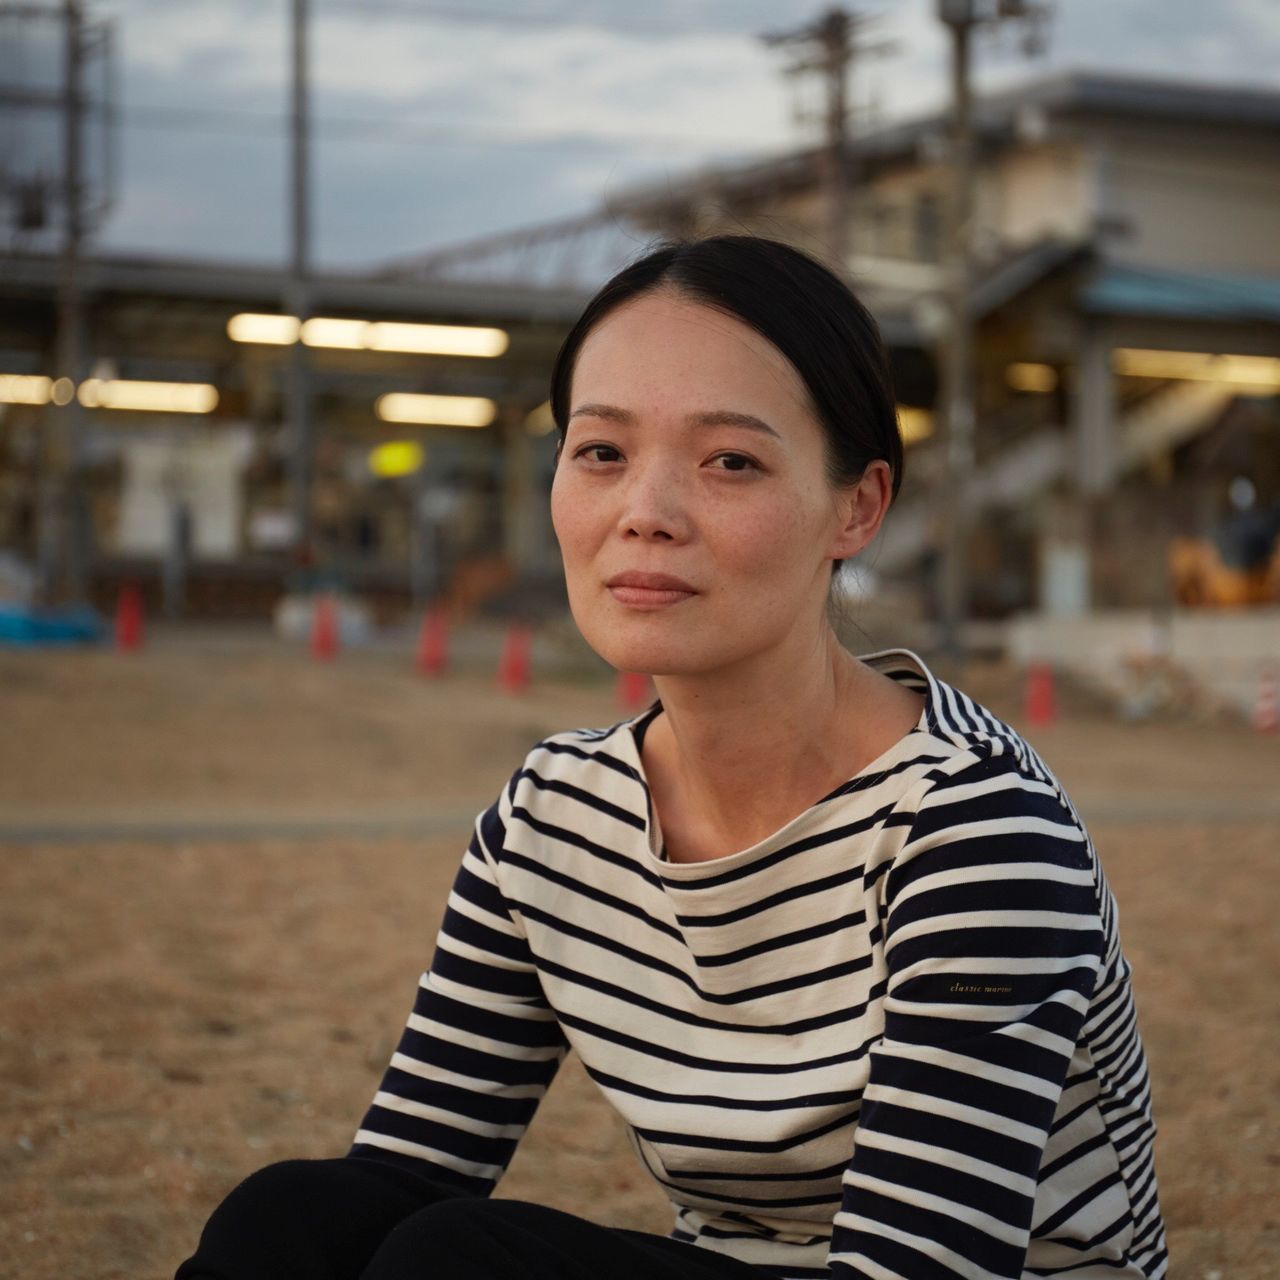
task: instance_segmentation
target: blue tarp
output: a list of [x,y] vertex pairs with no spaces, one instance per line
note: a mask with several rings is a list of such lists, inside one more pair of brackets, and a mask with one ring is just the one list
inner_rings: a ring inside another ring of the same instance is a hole
[[108,633],[107,624],[95,610],[86,606],[43,609],[19,605],[0,604],[0,647],[32,647],[100,642]]

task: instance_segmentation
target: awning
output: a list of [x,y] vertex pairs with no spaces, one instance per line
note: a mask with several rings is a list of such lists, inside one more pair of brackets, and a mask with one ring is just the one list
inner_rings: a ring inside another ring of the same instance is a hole
[[1280,277],[1218,273],[1192,273],[1111,265],[1102,267],[1078,295],[1082,309],[1095,314],[1126,315],[1280,323]]

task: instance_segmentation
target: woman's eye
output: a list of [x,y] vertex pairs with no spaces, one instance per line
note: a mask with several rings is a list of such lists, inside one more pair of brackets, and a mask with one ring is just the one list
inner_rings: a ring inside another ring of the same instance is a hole
[[714,462],[727,464],[719,469],[733,471],[742,471],[750,469],[756,469],[757,465],[753,460],[745,455],[733,453],[726,453],[715,456]]
[[595,457],[590,460],[598,462],[607,462],[616,461],[620,451],[612,446],[601,444],[592,444],[579,449],[574,456],[579,457],[590,454],[596,454],[602,452],[613,457]]

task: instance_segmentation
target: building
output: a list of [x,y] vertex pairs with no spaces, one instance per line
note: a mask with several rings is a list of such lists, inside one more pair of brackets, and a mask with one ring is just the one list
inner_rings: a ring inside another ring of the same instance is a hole
[[[1059,615],[1126,606],[1166,608],[1177,600],[1177,539],[1217,548],[1223,570],[1244,544],[1232,519],[1251,511],[1255,525],[1280,497],[1280,92],[1068,73],[978,100],[973,312],[976,326],[977,466],[969,557],[973,611],[994,619],[1032,608]],[[551,467],[545,385],[555,347],[586,298],[612,271],[658,236],[743,229],[788,240],[823,256],[824,195],[820,152],[801,151],[627,191],[588,214],[390,263],[376,275],[316,281],[316,314],[336,320],[499,327],[510,339],[502,356],[485,359],[379,351],[366,344],[310,348],[316,394],[318,558],[360,590],[419,599],[470,575],[475,595],[521,575],[553,579],[557,552],[544,514]],[[192,577],[237,583],[239,609],[254,610],[288,581],[285,399],[289,346],[234,341],[227,328],[234,315],[278,312],[288,282],[271,272],[184,263],[100,261],[91,268],[91,345],[98,378],[197,382],[217,388],[217,407],[202,416],[85,407],[84,455],[99,583],[159,570],[178,535],[184,465],[204,503],[186,501]],[[941,325],[946,119],[932,116],[874,131],[852,144],[849,275],[878,318],[890,349],[909,447],[904,488],[880,541],[864,558],[878,583],[897,583],[927,603],[938,549],[930,515],[941,474],[936,371]],[[41,374],[52,353],[58,264],[50,257],[0,260],[0,376]],[[0,426],[1,540],[30,554],[33,531],[24,510],[48,405],[6,405]],[[386,392],[487,397],[497,408],[482,429],[386,423],[376,412]],[[369,467],[373,447],[392,441],[424,445],[426,465],[402,477],[379,479]]]
[[[91,596],[107,606],[124,578],[138,581],[172,612],[264,616],[284,589],[326,581],[374,598],[390,609],[437,594],[462,574],[462,595],[509,581],[517,569],[538,569],[527,549],[547,545],[534,476],[550,468],[545,376],[557,346],[583,300],[576,291],[407,281],[358,276],[320,276],[311,280],[312,317],[303,331],[314,421],[313,544],[304,562],[295,554],[287,387],[299,326],[281,308],[289,283],[283,273],[212,263],[99,259],[85,265],[89,363],[78,396],[76,494],[91,567]],[[13,255],[0,264],[0,544],[33,563],[38,553],[37,493],[59,389],[49,379],[56,334],[59,263],[53,256]],[[477,354],[462,354],[461,342],[478,337]]]
[[[992,617],[1036,606],[1064,614],[1105,607],[1170,605],[1176,594],[1171,551],[1176,539],[1220,538],[1229,560],[1231,481],[1249,476],[1256,506],[1280,503],[1280,92],[1067,73],[978,100],[972,313],[977,324],[977,511],[970,554],[974,608]],[[868,559],[882,574],[916,578],[933,553],[929,513],[938,476],[936,349],[943,324],[943,213],[947,193],[946,120],[940,116],[910,121],[863,136],[852,146],[849,275],[878,318],[893,358],[910,452],[900,504]],[[592,246],[582,259],[595,264],[612,245],[616,265],[649,235],[744,231],[777,236],[825,257],[822,153],[812,150],[623,192],[593,217],[501,236],[401,264],[407,278],[575,282],[573,245]]]

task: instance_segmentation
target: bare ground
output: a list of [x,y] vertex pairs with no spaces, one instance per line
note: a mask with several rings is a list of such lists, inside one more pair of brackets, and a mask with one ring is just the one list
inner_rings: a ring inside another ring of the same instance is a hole
[[[525,696],[502,695],[481,672],[423,681],[402,654],[348,654],[322,665],[265,640],[232,644],[157,643],[139,655],[94,652],[0,653],[0,1277],[145,1280],[171,1276],[213,1206],[242,1176],[275,1159],[344,1152],[401,1030],[474,812],[493,796],[535,740],[556,729],[620,719],[607,684],[537,681]],[[1272,1280],[1280,1271],[1280,770],[1280,742],[1227,721],[1118,724],[1087,699],[1064,691],[1060,723],[1028,734],[1086,817],[1117,897],[1153,1076],[1159,1181],[1177,1280]],[[629,1151],[612,1113],[571,1059],[550,1093],[498,1193],[577,1210],[613,1224],[665,1232],[670,1212]],[[1018,673],[999,666],[946,674],[1020,726]]]

